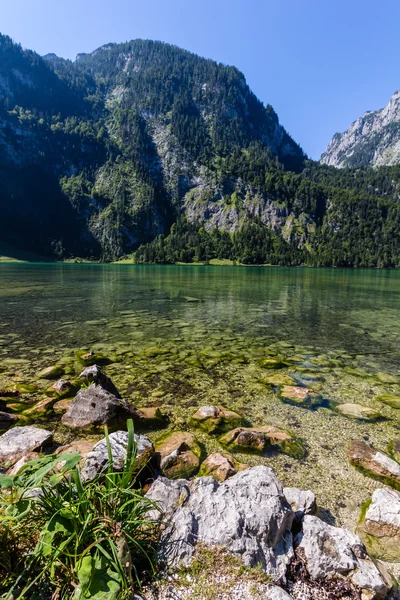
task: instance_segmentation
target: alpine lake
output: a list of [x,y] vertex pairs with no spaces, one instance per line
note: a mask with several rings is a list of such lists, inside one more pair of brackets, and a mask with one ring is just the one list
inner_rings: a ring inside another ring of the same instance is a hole
[[[105,369],[125,399],[138,407],[158,407],[169,420],[164,428],[144,433],[154,440],[166,431],[190,429],[189,419],[199,406],[220,405],[241,413],[251,425],[276,425],[292,433],[303,443],[305,457],[269,452],[262,455],[248,454],[235,457],[247,465],[265,464],[273,468],[284,485],[314,490],[321,512],[330,523],[354,529],[363,503],[380,484],[365,476],[349,464],[346,453],[351,439],[364,440],[385,452],[390,442],[400,437],[400,410],[378,400],[386,395],[400,396],[400,271],[252,267],[171,266],[5,263],[0,264],[0,390],[19,390],[19,397],[2,399],[21,419],[20,424],[38,423],[55,431],[55,441],[63,444],[91,433],[76,434],[62,426],[56,412],[33,410],[47,395],[52,382],[37,376],[43,368],[56,365],[64,378],[74,378],[85,368],[80,357],[90,352],[107,365]],[[341,415],[338,405],[352,402],[374,410],[367,419]],[[281,396],[284,384],[309,388],[307,401]],[[217,437],[196,431],[205,453],[221,450]]]

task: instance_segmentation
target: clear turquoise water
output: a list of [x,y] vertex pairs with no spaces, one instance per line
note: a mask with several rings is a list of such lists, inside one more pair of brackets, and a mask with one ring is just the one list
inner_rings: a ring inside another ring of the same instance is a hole
[[[379,484],[363,476],[348,464],[346,455],[349,439],[365,439],[384,451],[388,442],[400,436],[399,411],[379,402],[376,398],[383,394],[399,394],[400,272],[323,269],[47,264],[0,264],[0,389],[36,382],[38,391],[21,395],[19,411],[43,398],[50,383],[37,379],[38,370],[55,363],[63,364],[66,377],[75,376],[83,367],[77,363],[76,350],[92,350],[111,357],[113,361],[106,369],[127,400],[139,406],[159,406],[170,419],[170,429],[188,428],[188,418],[199,405],[221,404],[242,412],[253,425],[272,424],[289,430],[303,441],[307,450],[307,457],[300,461],[281,455],[270,457],[240,456],[240,460],[249,464],[265,463],[273,467],[284,484],[313,489],[332,522],[353,526],[357,520],[360,505]],[[326,399],[342,403],[355,402],[382,412],[384,420],[374,423],[351,420],[323,407],[315,410],[286,404],[280,400],[275,390],[262,382],[263,377],[272,373],[262,366],[262,360],[272,356],[282,358],[288,366],[275,373],[288,375]],[[45,415],[41,421],[45,426],[48,418],[55,429],[56,441],[63,442],[72,438],[59,424],[59,417]],[[208,451],[221,450],[216,439],[198,434]]]

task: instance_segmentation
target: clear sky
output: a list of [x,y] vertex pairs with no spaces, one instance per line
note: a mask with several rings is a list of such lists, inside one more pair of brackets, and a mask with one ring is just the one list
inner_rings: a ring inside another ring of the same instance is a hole
[[251,88],[262,101],[273,105],[286,129],[312,158],[318,158],[335,132],[345,130],[364,111],[383,107],[394,91],[400,88],[400,0],[109,0],[0,0],[0,31],[7,34],[27,48],[33,49],[42,54],[53,52],[60,56],[73,59],[78,52],[89,52],[108,42],[121,42],[137,38],[162,40],[224,63],[235,65],[244,73]]

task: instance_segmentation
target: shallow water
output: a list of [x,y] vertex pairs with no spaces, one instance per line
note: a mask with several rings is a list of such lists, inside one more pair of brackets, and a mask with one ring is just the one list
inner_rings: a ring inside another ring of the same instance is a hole
[[[115,360],[107,369],[127,399],[138,405],[159,405],[171,418],[171,428],[186,427],[186,419],[199,405],[219,403],[242,411],[253,424],[274,424],[288,428],[304,441],[309,454],[305,460],[297,461],[282,455],[262,457],[240,456],[241,461],[250,464],[261,462],[271,465],[285,484],[313,488],[317,493],[319,502],[332,522],[354,525],[360,505],[377,485],[354,470],[346,461],[346,449],[350,438],[366,439],[384,450],[389,441],[400,435],[398,411],[376,401],[376,395],[400,392],[397,380],[400,363],[400,272],[324,269],[46,264],[0,264],[0,389],[33,381],[41,368],[59,362],[65,366],[67,375],[77,374],[76,351],[82,349],[101,352]],[[275,390],[259,381],[272,373],[261,365],[264,357],[280,357],[288,366],[277,372],[290,375],[322,396],[322,401],[311,409],[289,405],[279,400]],[[380,411],[386,420],[370,423],[351,420],[331,411],[330,402],[357,402]],[[28,404],[42,398],[48,383],[39,380],[39,391],[22,398]],[[216,439],[199,435],[208,450],[219,448]],[[55,423],[60,441],[69,435]]]

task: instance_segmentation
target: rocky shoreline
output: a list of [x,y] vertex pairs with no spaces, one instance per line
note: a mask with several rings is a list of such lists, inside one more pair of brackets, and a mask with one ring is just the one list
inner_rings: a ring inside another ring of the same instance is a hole
[[[300,460],[306,452],[303,442],[284,428],[270,425],[254,426],[239,413],[219,405],[198,407],[183,428],[159,434],[153,441],[143,434],[136,434],[137,461],[141,469],[148,468],[147,497],[156,502],[164,525],[159,550],[160,559],[167,569],[164,580],[147,592],[149,597],[172,597],[168,578],[183,567],[188,568],[203,545],[238,556],[249,569],[259,567],[271,579],[257,584],[265,587],[265,598],[302,600],[306,598],[350,598],[368,600],[395,597],[394,580],[388,573],[387,562],[396,565],[400,560],[400,492],[400,471],[398,442],[393,441],[389,457],[359,439],[350,444],[348,459],[355,468],[383,483],[385,487],[378,488],[363,508],[356,534],[348,530],[330,525],[319,516],[315,495],[309,490],[282,487],[271,468],[261,465],[252,467],[238,460],[236,455],[261,456],[267,451]],[[52,431],[30,424],[23,425],[5,417],[2,422],[4,428],[10,427],[0,438],[0,463],[7,474],[16,475],[27,462],[43,451],[59,453],[78,451],[82,458],[81,472],[84,481],[90,481],[107,468],[109,457],[106,443],[98,434],[105,424],[112,432],[109,437],[114,469],[120,469],[126,456],[128,440],[125,420],[133,419],[136,431],[158,431],[167,425],[168,419],[158,407],[134,407],[123,399],[116,386],[97,364],[85,368],[76,380],[58,379],[51,387],[55,394],[46,400],[61,417],[61,421],[73,434],[74,442],[61,446],[54,443]],[[309,393],[283,380],[280,394],[293,403],[309,402]],[[198,431],[215,439],[216,451],[208,454],[198,437]],[[53,366],[40,373],[42,377],[57,378],[60,374]],[[82,436],[88,432],[97,433],[97,442]],[[238,598],[258,597],[242,591]],[[358,405],[349,405],[344,409],[353,413]],[[178,597],[189,597],[178,591]],[[94,357],[84,355],[91,362]]]

